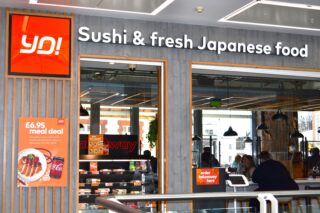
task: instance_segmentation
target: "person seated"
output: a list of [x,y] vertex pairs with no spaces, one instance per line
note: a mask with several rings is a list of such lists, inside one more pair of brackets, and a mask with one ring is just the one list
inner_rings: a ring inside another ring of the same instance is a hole
[[210,147],[205,147],[203,153],[201,155],[201,166],[202,168],[215,167],[220,167],[220,163],[218,161],[215,157],[215,156],[211,154]]
[[307,159],[307,162],[306,162],[308,170],[308,174],[309,176],[313,175],[313,174],[315,167],[319,167],[320,165],[320,159],[319,148],[315,147],[310,150],[311,156],[310,155]]
[[255,170],[252,175],[252,181],[258,184],[259,189],[258,187],[257,191],[290,190],[298,190],[299,188],[296,182],[291,178],[290,174],[283,164],[277,161],[273,160],[272,159],[271,154],[267,151],[262,151],[260,154],[260,164]]
[[255,171],[256,167],[252,156],[250,155],[244,155],[242,158],[242,169],[241,173],[245,175],[248,179],[251,179],[254,171]]
[[237,155],[236,155],[234,160],[231,165],[231,169],[233,172],[240,173],[241,171],[241,164],[242,158],[239,154]]
[[[271,191],[292,190],[299,190],[297,183],[291,178],[290,174],[284,165],[278,161],[272,160],[271,154],[267,151],[262,151],[260,154],[260,164],[255,170],[252,175],[252,181],[258,184],[258,188],[254,191]],[[259,210],[259,203],[257,199],[251,199],[250,202],[250,207]]]

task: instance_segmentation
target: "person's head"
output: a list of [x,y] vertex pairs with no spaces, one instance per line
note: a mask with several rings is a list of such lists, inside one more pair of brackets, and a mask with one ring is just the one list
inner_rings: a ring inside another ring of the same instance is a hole
[[203,152],[206,152],[211,153],[211,151],[210,147],[204,147],[203,150]]
[[149,150],[145,150],[143,153],[143,155],[147,158],[151,158],[151,152]]
[[240,163],[242,158],[240,155],[236,155],[235,158],[234,162],[235,160],[235,162]]
[[208,163],[209,164],[212,160],[213,157],[211,153],[209,152],[204,151],[201,155],[201,161],[204,162]]
[[311,149],[311,155],[314,156],[319,156],[319,148],[315,147]]
[[300,152],[294,152],[292,155],[291,161],[293,162],[291,163],[298,163],[302,162],[303,158],[302,160],[302,153]]
[[262,151],[259,156],[260,158],[260,162],[262,163],[268,160],[271,160],[272,158],[271,154],[267,151]]
[[250,168],[255,167],[254,161],[252,156],[250,155],[244,155],[242,158],[242,162],[245,168],[249,169]]

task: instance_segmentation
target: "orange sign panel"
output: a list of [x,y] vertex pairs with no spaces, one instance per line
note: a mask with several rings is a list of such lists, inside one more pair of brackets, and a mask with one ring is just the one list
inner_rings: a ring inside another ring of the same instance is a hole
[[196,172],[196,184],[199,185],[216,185],[220,184],[219,175],[219,168],[206,168],[204,169],[197,169]]
[[64,118],[27,118],[21,117],[19,120],[19,141],[17,167],[18,181],[17,185],[20,187],[34,187],[43,186],[62,187],[67,186],[68,168],[68,120]]
[[70,74],[71,28],[71,18],[48,17],[32,15],[10,14],[9,57],[9,74],[26,75],[70,76]]

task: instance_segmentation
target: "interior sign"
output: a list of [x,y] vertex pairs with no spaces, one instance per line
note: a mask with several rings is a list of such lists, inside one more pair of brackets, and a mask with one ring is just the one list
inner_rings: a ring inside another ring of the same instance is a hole
[[62,77],[66,76],[66,77],[70,76],[71,40],[71,18],[65,17],[53,17],[37,15],[10,14],[9,19],[10,34],[9,35],[9,61],[8,65],[9,74],[22,75],[60,76]]
[[121,31],[113,29],[109,32],[92,31],[88,26],[83,26],[78,29],[78,40],[84,42],[90,42],[112,44],[121,44],[126,45],[130,44],[136,46],[143,46],[162,47],[182,49],[191,49],[211,51],[219,55],[225,52],[238,53],[259,54],[270,55],[287,56],[307,58],[308,56],[308,43],[301,46],[286,46],[284,42],[279,41],[272,45],[268,44],[258,44],[242,42],[231,42],[212,40],[205,36],[202,36],[199,43],[196,42],[186,34],[175,38],[167,36],[162,36],[157,32],[151,32],[149,36],[145,37],[142,32],[137,30],[132,33],[131,37],[129,37],[126,28]]

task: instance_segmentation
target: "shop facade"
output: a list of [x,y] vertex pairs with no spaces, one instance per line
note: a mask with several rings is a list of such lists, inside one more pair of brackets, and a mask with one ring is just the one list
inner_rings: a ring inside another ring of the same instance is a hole
[[[79,15],[72,15],[72,21],[71,69],[70,78],[51,77],[21,76],[8,75],[7,70],[8,51],[7,50],[8,18],[6,9],[1,8],[0,53],[1,62],[0,83],[1,88],[0,101],[0,132],[3,137],[0,147],[2,177],[0,177],[2,197],[2,212],[76,212],[78,198],[77,193],[79,149],[78,143],[79,81],[79,65],[81,57],[90,57],[113,58],[134,60],[160,61],[165,63],[164,75],[163,120],[163,138],[165,150],[164,157],[164,193],[192,193],[192,157],[191,153],[192,123],[191,111],[192,107],[191,96],[192,89],[191,78],[191,64],[211,64],[289,70],[296,70],[312,72],[318,72],[320,65],[319,59],[320,37],[279,33],[199,26],[120,19]],[[61,187],[17,188],[16,172],[18,145],[18,122],[20,116],[27,117],[64,117],[69,119],[69,166],[67,187]],[[202,50],[202,43],[204,35],[209,40],[215,41],[239,43],[268,45],[273,50],[264,52],[251,51],[247,45],[246,52],[227,50],[222,43],[220,55],[216,50]],[[122,35],[126,34],[128,40],[127,44],[116,42],[102,42],[98,39],[85,39],[94,32],[94,37],[99,34],[116,32]],[[285,52],[274,53],[276,45],[280,43],[291,48],[296,47],[301,51],[298,56],[291,56]],[[172,205],[173,209],[189,209],[189,203],[180,203]],[[137,30],[141,34],[137,37],[144,38],[143,43],[133,43],[134,35]],[[167,37],[176,38],[181,38],[180,42],[164,41]],[[159,37],[165,37],[160,47]],[[153,42],[151,35],[158,36]],[[86,31],[80,31],[85,27]],[[307,46],[307,50],[301,50]]]

